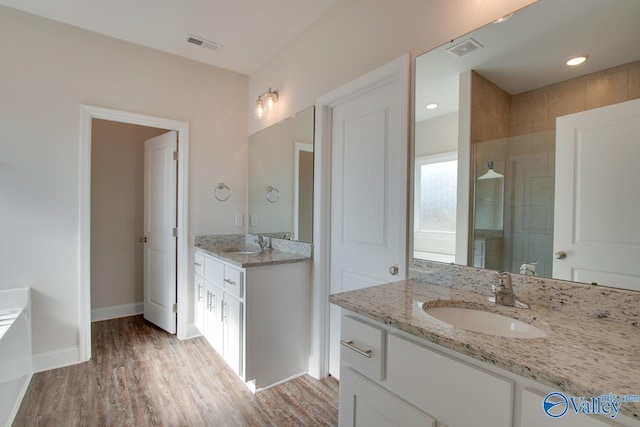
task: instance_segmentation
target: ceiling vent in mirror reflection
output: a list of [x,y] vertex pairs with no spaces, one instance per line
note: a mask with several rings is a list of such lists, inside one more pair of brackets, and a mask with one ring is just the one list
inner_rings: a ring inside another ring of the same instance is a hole
[[223,46],[219,44],[212,41],[207,40],[201,37],[191,34],[187,34],[187,42],[202,47],[209,49],[213,51],[217,51]]
[[460,58],[478,49],[483,48],[483,46],[475,40],[473,38],[469,38],[447,49],[446,48],[447,52],[451,54],[456,57]]

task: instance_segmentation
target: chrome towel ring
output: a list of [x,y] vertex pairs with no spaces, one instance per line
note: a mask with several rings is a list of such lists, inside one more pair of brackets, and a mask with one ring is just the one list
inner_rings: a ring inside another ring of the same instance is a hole
[[275,203],[279,200],[280,194],[279,190],[276,188],[272,186],[268,186],[266,192],[266,200],[271,203]]
[[220,182],[214,190],[214,196],[218,201],[222,201],[223,202],[229,199],[231,192],[230,188],[225,184]]

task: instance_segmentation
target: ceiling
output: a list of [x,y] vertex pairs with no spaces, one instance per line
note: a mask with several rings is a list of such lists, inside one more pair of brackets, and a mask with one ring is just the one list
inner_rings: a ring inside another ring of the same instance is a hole
[[[637,21],[640,16],[640,0],[541,0],[516,13],[508,20],[500,24],[490,24],[416,58],[416,74],[415,121],[422,121],[458,110],[458,94],[459,74],[473,69],[512,95],[517,94],[640,59],[640,26]],[[471,37],[484,46],[458,59],[445,50],[469,38]],[[568,67],[563,63],[571,57],[583,53],[590,54],[589,60],[579,67]],[[425,110],[426,103],[439,103],[437,110]]]
[[[215,66],[250,75],[261,67],[277,52],[331,7],[338,0],[115,0],[0,0],[0,4],[71,25]],[[186,42],[188,32],[219,44],[223,47],[216,51],[197,46]]]

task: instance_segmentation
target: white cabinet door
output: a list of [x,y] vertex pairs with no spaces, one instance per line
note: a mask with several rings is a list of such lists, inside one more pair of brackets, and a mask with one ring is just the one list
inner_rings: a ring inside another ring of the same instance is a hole
[[[557,418],[551,418],[544,412],[542,404],[546,394],[531,390],[524,389],[522,396],[522,403],[520,427],[545,427],[551,425],[555,427],[606,427],[617,426],[618,424],[612,422],[608,422],[603,418],[599,418],[587,415],[577,414],[570,408],[566,408],[567,410],[565,414]],[[565,409],[561,403],[555,411],[550,411],[553,415],[558,415]]]
[[212,284],[211,295],[211,300],[210,319],[209,323],[211,330],[208,339],[210,343],[219,354],[224,357],[224,334],[223,311],[223,305],[224,291],[219,287]]
[[194,277],[194,321],[195,325],[200,332],[200,333],[204,334],[204,325],[206,302],[206,293],[204,283],[204,278],[197,274]]
[[343,368],[340,380],[340,392],[339,425],[343,427],[389,427],[393,426],[404,427],[418,426],[423,427],[436,427],[436,420],[370,381],[356,373],[349,368]]
[[224,331],[224,352],[223,357],[237,375],[243,376],[242,368],[243,326],[243,304],[229,293],[225,293],[223,307]]

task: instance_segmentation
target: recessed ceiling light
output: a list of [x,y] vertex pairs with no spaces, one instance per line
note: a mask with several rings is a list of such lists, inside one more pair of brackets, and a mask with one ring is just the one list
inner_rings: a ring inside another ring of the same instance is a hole
[[567,60],[566,64],[569,66],[576,66],[581,64],[585,62],[589,57],[589,55],[580,55],[582,56],[577,56]]
[[439,105],[436,103],[430,103],[425,105],[425,108],[429,110],[433,110],[437,108],[438,108]]
[[491,23],[497,24],[502,23],[506,21],[512,17],[513,15],[513,13],[509,14],[497,19]]

